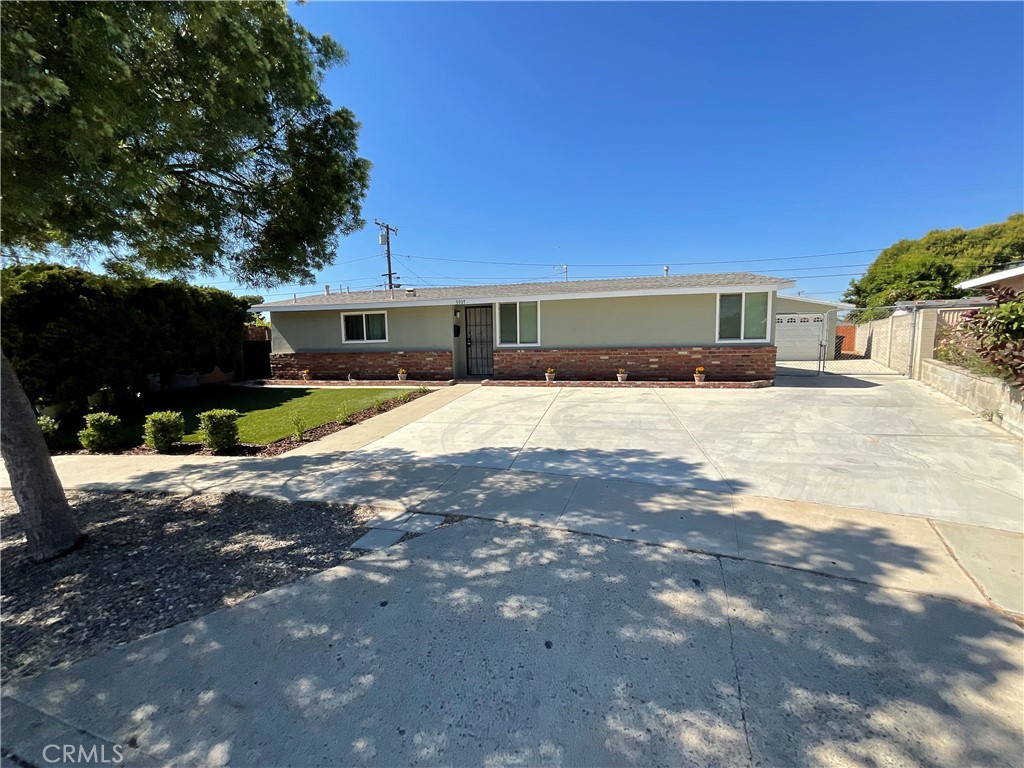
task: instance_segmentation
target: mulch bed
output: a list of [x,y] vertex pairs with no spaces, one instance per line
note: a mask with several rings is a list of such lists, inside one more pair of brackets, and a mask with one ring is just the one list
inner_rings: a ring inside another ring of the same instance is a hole
[[[243,443],[230,450],[217,453],[198,443],[177,443],[169,453],[173,455],[222,456],[257,456],[270,457],[282,454],[393,409],[426,395],[428,391],[410,390],[402,396],[383,401],[377,405],[349,415],[345,421],[332,421],[304,431],[302,440],[298,441],[290,436],[268,444]],[[107,455],[156,455],[157,451],[147,446],[143,445],[107,453]],[[89,455],[86,450],[66,452],[77,455]]]
[[10,492],[0,492],[0,579],[4,588],[0,604],[0,681],[35,674],[46,668],[96,655],[107,648],[126,643],[360,556],[348,547],[368,530],[361,525],[375,513],[375,509],[318,502],[291,503],[236,494],[177,495],[127,492],[71,492],[67,494],[86,537],[80,548],[45,564],[28,560],[19,514]]

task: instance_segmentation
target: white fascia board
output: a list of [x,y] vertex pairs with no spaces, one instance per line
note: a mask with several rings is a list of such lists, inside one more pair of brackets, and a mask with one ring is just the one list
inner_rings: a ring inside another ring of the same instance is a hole
[[1013,268],[983,276],[967,280],[957,284],[957,288],[965,290],[988,285],[1004,280],[1024,275],[1024,264]]
[[688,295],[775,291],[796,286],[795,280],[779,284],[761,285],[705,286],[688,288],[646,289],[532,295],[467,297],[463,298],[404,300],[400,299],[370,303],[292,304],[254,305],[250,311],[347,311],[430,306],[468,306],[472,305],[521,302],[656,296],[661,295]]

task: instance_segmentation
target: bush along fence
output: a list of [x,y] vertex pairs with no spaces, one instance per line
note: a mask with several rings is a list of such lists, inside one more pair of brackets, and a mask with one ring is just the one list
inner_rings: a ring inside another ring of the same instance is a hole
[[83,409],[89,398],[105,390],[118,400],[149,391],[148,375],[155,374],[168,381],[179,370],[230,371],[239,363],[250,301],[220,290],[145,278],[119,278],[51,264],[34,264],[3,269],[0,290],[4,320],[0,334],[0,342],[32,403],[47,405],[74,404]]
[[1024,436],[1024,295],[1009,288],[990,290],[991,305],[952,313],[947,310],[938,310],[938,318],[934,325],[933,359],[923,359],[915,370],[915,377],[940,392],[963,404],[981,416],[1020,436]]

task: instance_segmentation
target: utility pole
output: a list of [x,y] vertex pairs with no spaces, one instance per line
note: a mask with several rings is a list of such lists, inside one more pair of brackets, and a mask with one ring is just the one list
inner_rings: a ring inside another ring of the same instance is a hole
[[397,227],[392,227],[384,222],[374,219],[374,223],[382,230],[379,239],[380,244],[386,245],[387,272],[381,275],[387,277],[387,285],[388,289],[393,291],[394,287],[394,279],[396,276],[392,268],[390,241],[390,235],[399,233]]

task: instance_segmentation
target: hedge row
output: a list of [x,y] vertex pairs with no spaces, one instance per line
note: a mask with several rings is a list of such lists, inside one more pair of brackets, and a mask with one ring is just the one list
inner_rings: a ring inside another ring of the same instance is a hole
[[167,377],[180,370],[232,370],[240,358],[249,303],[221,290],[195,287],[178,281],[112,277],[52,264],[36,264],[3,269],[0,284],[3,318],[0,342],[31,400],[48,404],[79,403],[104,388],[142,392],[147,389],[147,375],[157,373]]

